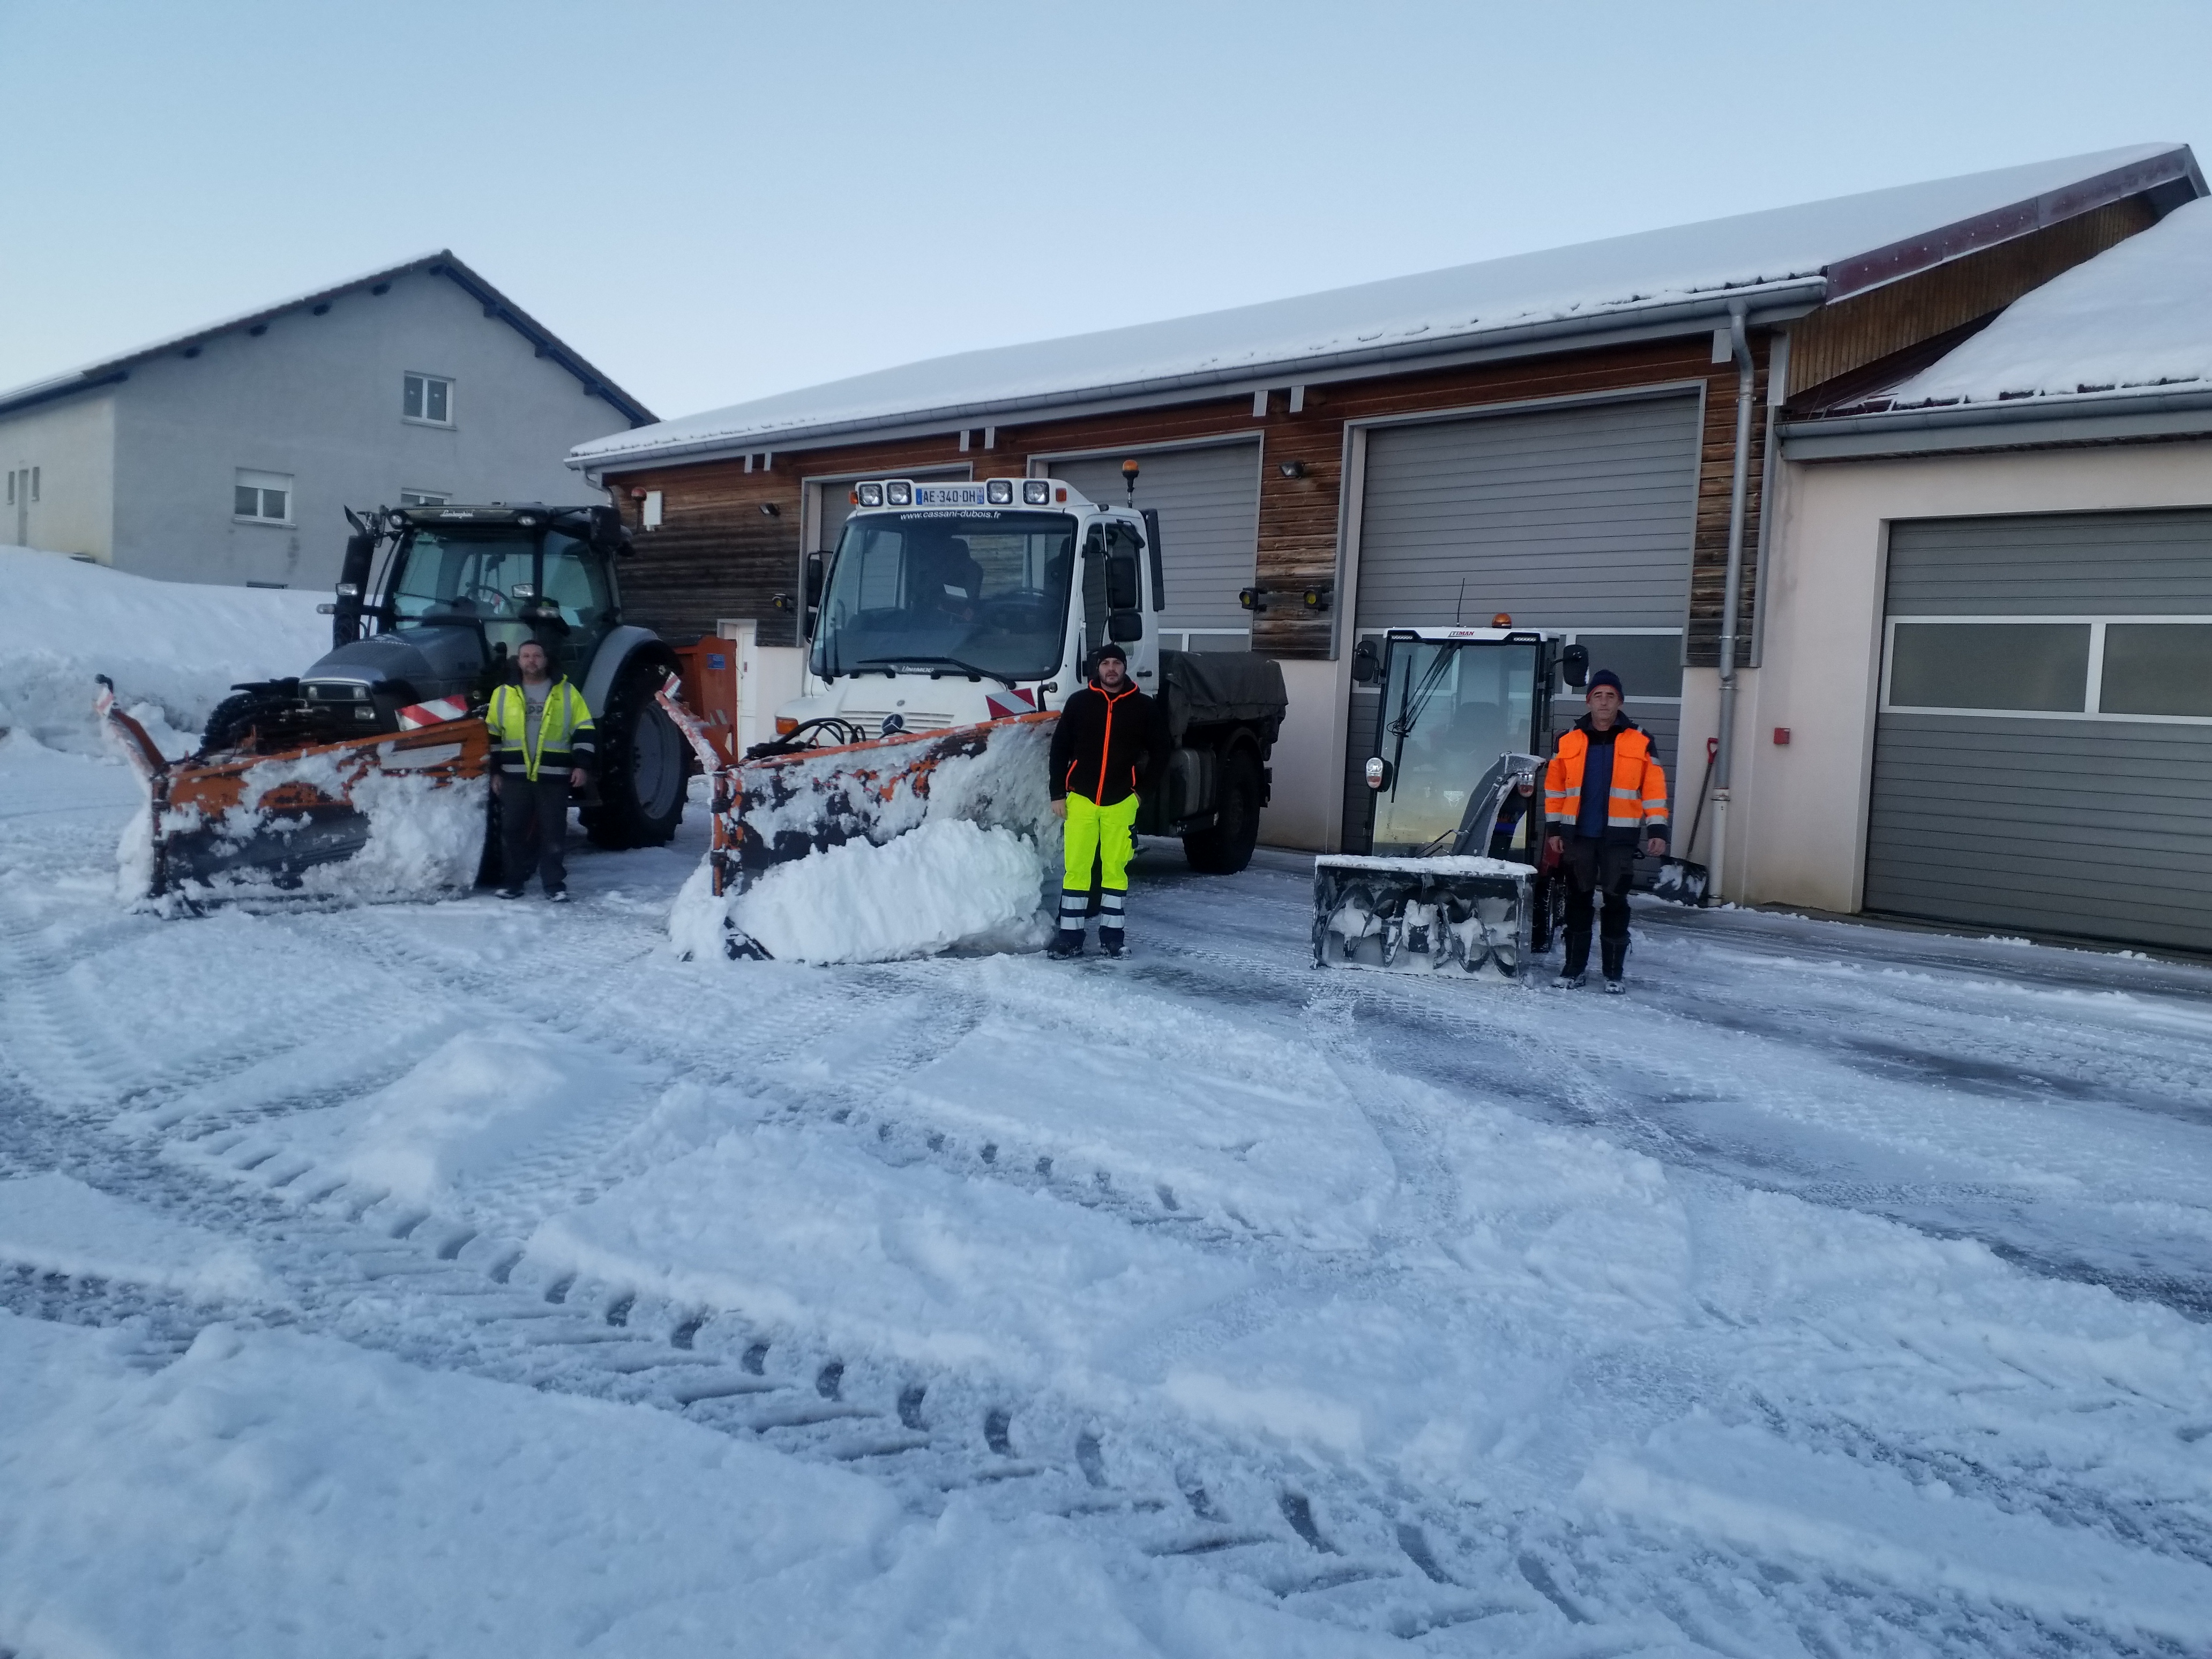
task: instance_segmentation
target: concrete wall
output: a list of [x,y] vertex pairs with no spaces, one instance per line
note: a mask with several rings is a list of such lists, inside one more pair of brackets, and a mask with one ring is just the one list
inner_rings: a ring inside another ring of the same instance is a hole
[[80,397],[35,407],[0,419],[0,473],[32,467],[39,471],[39,499],[14,506],[0,490],[0,542],[21,542],[52,551],[89,555],[104,562],[110,557],[113,534],[115,410],[112,397],[104,393]]
[[[1785,462],[1770,562],[1761,670],[1743,678],[1724,891],[1731,897],[1849,912],[1860,908],[1869,779],[1878,692],[1887,536],[1892,521],[1922,518],[2212,505],[2212,443],[2188,442],[1876,461]],[[1693,754],[1691,689],[1686,685],[1683,752]],[[1773,744],[1774,727],[1790,728],[1788,747]]]
[[1320,852],[1335,850],[1343,784],[1345,665],[1334,661],[1281,660],[1288,698],[1286,717],[1269,762],[1273,773],[1273,803],[1262,811],[1260,836],[1266,845]]
[[[259,337],[239,331],[206,342],[195,359],[173,355],[137,366],[115,393],[117,478],[112,561],[120,568],[164,579],[234,584],[256,580],[319,588],[335,582],[347,531],[340,507],[398,504],[402,489],[437,492],[461,501],[587,501],[597,497],[562,461],[574,444],[627,428],[625,417],[499,321],[448,279],[420,272],[396,278],[383,296],[363,290],[340,295],[322,317],[304,309],[275,318]],[[283,526],[234,521],[232,491],[238,468],[292,475],[295,483],[290,525]],[[454,380],[453,424],[441,428],[406,422],[402,416],[403,376],[414,370]]]

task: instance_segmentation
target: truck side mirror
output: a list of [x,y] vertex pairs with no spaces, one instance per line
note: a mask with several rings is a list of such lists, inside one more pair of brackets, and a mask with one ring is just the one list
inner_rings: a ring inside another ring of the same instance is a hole
[[1107,600],[1109,610],[1115,612],[1136,612],[1142,605],[1138,562],[1134,554],[1117,552],[1109,556],[1107,568]]
[[1565,683],[1571,687],[1579,689],[1586,684],[1589,669],[1590,655],[1588,647],[1579,643],[1571,643],[1563,648],[1560,659]]
[[1108,622],[1108,637],[1115,643],[1125,644],[1140,641],[1144,635],[1144,623],[1141,611],[1133,609],[1117,609],[1109,612]]
[[1140,511],[1146,528],[1146,537],[1152,587],[1152,609],[1157,611],[1165,609],[1163,545],[1158,509],[1147,507]]
[[827,553],[817,551],[806,555],[805,571],[805,606],[811,611],[819,607],[825,583]]
[[1376,684],[1382,678],[1382,666],[1378,652],[1372,639],[1362,639],[1358,644],[1353,653],[1351,672],[1353,681],[1362,685]]

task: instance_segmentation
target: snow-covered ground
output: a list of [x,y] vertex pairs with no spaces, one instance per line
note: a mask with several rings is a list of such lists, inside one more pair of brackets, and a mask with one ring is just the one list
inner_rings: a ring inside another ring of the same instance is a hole
[[1160,848],[1139,860],[1133,958],[1118,965],[993,955],[830,969],[676,959],[665,915],[698,851],[577,857],[569,908],[489,901],[162,921],[118,910],[107,868],[133,786],[118,766],[10,738],[0,761],[0,1648],[60,1654],[322,1652],[543,1653],[2172,1653],[2212,1646],[2211,975],[2165,963],[1745,915],[1647,909],[1626,1001],[1311,969],[1303,861],[1268,854],[1241,878],[1195,878]]
[[1267,853],[1238,878],[1194,878],[1162,846],[1139,860],[1127,962],[974,953],[827,968],[678,957],[667,917],[703,843],[699,814],[666,852],[574,857],[570,906],[463,901],[157,919],[116,902],[112,851],[137,800],[124,768],[17,733],[0,742],[0,1651],[20,1655],[1166,1654],[2175,1655],[2212,1646],[2212,972],[2160,961],[1741,914],[1644,907],[1626,1000],[1310,968],[1310,861]]

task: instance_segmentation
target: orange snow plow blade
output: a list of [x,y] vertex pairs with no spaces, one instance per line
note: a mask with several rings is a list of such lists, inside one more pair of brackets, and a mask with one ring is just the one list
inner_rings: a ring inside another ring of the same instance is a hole
[[[963,817],[986,828],[1001,827],[1056,846],[1058,824],[1050,816],[1048,780],[1049,744],[1057,712],[1042,711],[933,732],[901,733],[865,742],[722,763],[706,724],[685,708],[670,684],[659,694],[661,706],[684,732],[712,782],[712,836],[708,858],[714,897],[739,895],[769,869],[855,841],[883,845],[932,819]],[[765,956],[767,951],[732,927],[724,948],[731,957]]]
[[472,885],[482,854],[487,812],[490,746],[487,727],[474,717],[264,756],[236,750],[167,763],[138,723],[112,707],[112,688],[103,687],[99,708],[112,739],[149,786],[150,811],[136,832],[145,838],[133,863],[144,875],[144,897],[177,895],[189,902],[280,896],[396,897],[422,896]]

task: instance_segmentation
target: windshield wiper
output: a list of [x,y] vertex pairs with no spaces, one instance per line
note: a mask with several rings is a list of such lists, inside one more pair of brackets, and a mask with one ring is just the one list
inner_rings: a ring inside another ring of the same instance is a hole
[[[1012,678],[951,656],[922,654],[900,654],[891,657],[863,659],[856,667],[897,667],[908,665],[942,665],[961,672],[972,680],[993,679],[1013,690],[1018,683]],[[939,672],[933,671],[932,678],[940,678]]]

